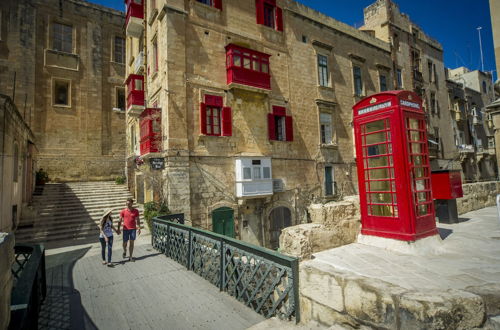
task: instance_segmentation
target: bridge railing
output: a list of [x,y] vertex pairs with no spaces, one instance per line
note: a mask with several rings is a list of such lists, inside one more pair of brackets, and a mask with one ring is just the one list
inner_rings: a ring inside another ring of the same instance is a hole
[[152,242],[153,247],[197,274],[242,302],[246,305],[267,318],[276,316],[282,319],[300,321],[298,274],[298,259],[221,235],[215,233],[173,222],[168,219],[179,219],[179,215],[157,217],[153,219]]
[[9,329],[37,329],[38,317],[41,305],[46,296],[46,292],[45,251],[43,245],[16,245],[14,249],[15,255],[15,260],[12,266],[12,273],[14,277],[14,284],[11,295],[11,316]]

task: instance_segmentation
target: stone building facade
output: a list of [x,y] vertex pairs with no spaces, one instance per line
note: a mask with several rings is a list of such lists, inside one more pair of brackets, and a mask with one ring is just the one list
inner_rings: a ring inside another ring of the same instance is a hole
[[125,75],[125,41],[123,31],[124,13],[80,0],[50,0],[46,1],[32,0],[6,0],[0,4],[1,25],[0,58],[0,92],[13,96],[19,110],[34,133],[39,152],[38,165],[47,172],[51,180],[60,181],[110,179],[123,173],[124,144],[125,92],[122,85]]
[[361,29],[389,43],[391,48],[392,58],[392,69],[395,73],[395,79],[394,84],[400,88],[414,91],[422,97],[427,114],[427,123],[431,164],[432,169],[450,168],[458,158],[458,154],[453,137],[449,132],[451,120],[451,115],[448,109],[448,97],[442,45],[424,33],[421,28],[411,21],[409,16],[401,12],[396,4],[390,0],[378,0],[364,10],[364,25]]
[[[163,197],[172,211],[185,214],[188,224],[239,238],[245,241],[277,249],[282,227],[309,222],[308,205],[317,202],[324,202],[356,193],[357,188],[352,131],[352,106],[362,97],[387,89],[393,89],[393,71],[389,44],[293,1],[235,1],[158,0],[141,3],[142,8],[137,8],[137,2],[128,1],[127,24],[127,49],[132,50],[127,57],[128,95],[127,126],[128,178],[140,201]],[[164,159],[164,169],[152,170],[151,158]]]

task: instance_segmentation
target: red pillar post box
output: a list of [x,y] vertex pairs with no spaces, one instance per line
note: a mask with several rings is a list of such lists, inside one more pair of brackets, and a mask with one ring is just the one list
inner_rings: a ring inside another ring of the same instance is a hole
[[354,129],[362,224],[362,234],[408,241],[413,241],[429,236],[437,234],[434,206],[433,202],[425,117],[421,104],[421,98],[415,93],[408,91],[389,91],[370,96],[360,101],[353,107]]
[[461,170],[436,170],[432,172],[432,187],[433,197],[435,200],[435,208],[437,217],[441,223],[458,223],[459,221],[457,203],[456,198],[460,198],[463,197],[463,192],[461,178]]

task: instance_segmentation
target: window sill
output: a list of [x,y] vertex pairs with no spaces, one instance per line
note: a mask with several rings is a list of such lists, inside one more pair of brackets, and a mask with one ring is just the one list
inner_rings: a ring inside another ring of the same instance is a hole
[[110,61],[111,64],[116,65],[125,66],[125,63],[122,63],[114,61]]
[[72,108],[71,105],[66,105],[56,104],[51,105],[56,108],[70,109]]
[[330,149],[338,149],[338,144],[334,143],[326,144],[322,143],[320,146],[321,148]]
[[317,85],[318,88],[323,90],[332,91],[334,90],[333,86],[329,86]]

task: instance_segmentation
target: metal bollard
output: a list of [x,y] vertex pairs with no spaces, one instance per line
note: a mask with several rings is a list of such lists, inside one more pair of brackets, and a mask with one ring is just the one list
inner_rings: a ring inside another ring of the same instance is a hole
[[499,222],[500,220],[500,194],[498,194],[496,198],[497,212],[498,212]]

